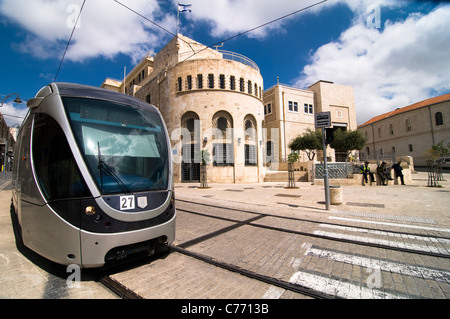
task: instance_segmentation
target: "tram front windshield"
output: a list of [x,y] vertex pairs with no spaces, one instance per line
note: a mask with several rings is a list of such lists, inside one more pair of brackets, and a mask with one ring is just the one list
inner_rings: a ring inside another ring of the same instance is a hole
[[155,190],[167,190],[169,169],[167,142],[165,131],[159,115],[155,113],[130,106],[107,101],[84,98],[63,97],[62,99],[81,153],[98,188],[103,195],[140,192]]

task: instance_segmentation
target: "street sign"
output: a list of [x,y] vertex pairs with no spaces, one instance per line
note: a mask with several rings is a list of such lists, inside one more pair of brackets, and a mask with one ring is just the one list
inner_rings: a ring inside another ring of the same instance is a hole
[[331,112],[328,111],[328,112],[315,113],[315,128],[318,128],[331,127]]

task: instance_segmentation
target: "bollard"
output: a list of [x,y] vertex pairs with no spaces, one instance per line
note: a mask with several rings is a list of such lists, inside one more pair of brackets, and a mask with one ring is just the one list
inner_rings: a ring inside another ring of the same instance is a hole
[[331,205],[339,205],[343,203],[343,189],[340,187],[342,186],[334,185],[330,185],[330,201]]

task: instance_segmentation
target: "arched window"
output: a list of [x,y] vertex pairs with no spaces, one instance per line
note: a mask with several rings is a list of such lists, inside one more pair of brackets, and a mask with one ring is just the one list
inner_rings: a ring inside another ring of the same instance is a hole
[[182,143],[186,143],[193,142],[194,140],[195,134],[197,134],[197,139],[200,133],[198,128],[198,132],[195,132],[196,124],[197,126],[196,121],[199,121],[199,117],[195,112],[189,111],[185,113],[184,113],[181,119],[181,127],[186,129],[189,131],[190,135],[190,141],[185,141]]
[[410,119],[407,119],[405,123],[406,129],[407,132],[412,130],[411,123]]
[[193,132],[194,130],[195,121],[194,118],[190,118],[186,120],[186,128],[190,131],[188,132]]
[[256,120],[253,115],[247,114],[244,119],[244,125],[245,133],[244,131],[245,139],[244,147],[245,161],[245,166],[257,166],[257,143],[256,124]]
[[249,119],[246,119],[244,123],[245,135],[245,140],[254,140],[256,137],[256,127],[255,122]]
[[194,112],[188,110],[181,118],[181,126],[183,130],[182,133],[182,148],[181,153],[182,157],[181,170],[181,181],[200,181],[200,155],[201,157],[200,149],[201,145],[200,138],[200,133],[199,116]]
[[229,137],[227,133],[231,133],[231,129],[233,128],[233,120],[231,114],[225,111],[219,111],[214,114],[214,115],[212,119],[212,127],[219,130],[219,131],[214,132],[214,134],[213,138],[218,139],[222,138],[230,140],[231,136],[230,135]]
[[438,126],[443,125],[443,116],[441,112],[436,112],[435,115],[435,122],[436,124],[434,125]]
[[217,128],[223,132],[224,133],[225,133],[227,128],[228,128],[228,123],[226,118],[224,117],[219,117],[217,120]]
[[216,129],[213,135],[213,166],[234,166],[233,136],[232,130],[233,126],[233,120],[231,114],[225,111],[220,111],[215,113],[212,120],[212,127]]

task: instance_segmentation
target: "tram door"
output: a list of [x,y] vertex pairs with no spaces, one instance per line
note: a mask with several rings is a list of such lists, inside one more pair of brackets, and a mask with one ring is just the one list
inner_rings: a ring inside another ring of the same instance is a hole
[[[196,144],[184,144],[182,147],[182,163],[181,167],[182,171],[182,182],[200,182],[200,159],[199,161],[200,155],[200,144],[198,143]],[[194,159],[197,158],[197,160]]]

